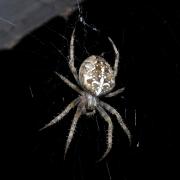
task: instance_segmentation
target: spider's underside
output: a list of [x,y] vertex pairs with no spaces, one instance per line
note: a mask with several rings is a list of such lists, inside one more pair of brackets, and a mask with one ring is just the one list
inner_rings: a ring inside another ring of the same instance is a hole
[[99,161],[105,158],[110,151],[112,147],[112,141],[113,125],[110,116],[106,113],[108,112],[116,116],[119,124],[126,134],[131,145],[131,134],[129,130],[123,121],[121,116],[113,107],[99,99],[100,96],[111,97],[115,96],[120,93],[123,92],[124,88],[119,89],[113,92],[109,92],[115,87],[115,79],[117,75],[118,69],[119,57],[119,53],[113,41],[109,38],[108,38],[113,47],[115,54],[115,59],[114,68],[112,69],[110,65],[106,61],[105,59],[99,56],[93,55],[84,60],[80,67],[79,72],[79,77],[76,69],[74,65],[74,46],[75,28],[71,36],[70,47],[70,55],[69,66],[72,73],[77,83],[81,88],[81,89],[59,73],[55,72],[65,83],[81,95],[74,100],[67,106],[63,112],[62,112],[56,117],[42,128],[41,130],[46,128],[56,123],[61,120],[64,116],[68,114],[71,109],[77,106],[77,109],[73,119],[72,123],[66,143],[65,149],[64,156],[65,157],[70,144],[74,135],[75,130],[77,122],[81,115],[86,114],[84,115],[89,115],[94,114],[97,110],[103,119],[107,122],[108,126],[107,137],[107,146],[106,150],[103,155],[99,160]]

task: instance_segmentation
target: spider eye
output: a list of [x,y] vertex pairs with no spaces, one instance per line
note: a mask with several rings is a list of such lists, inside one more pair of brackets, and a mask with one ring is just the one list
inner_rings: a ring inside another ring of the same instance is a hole
[[93,55],[85,59],[80,68],[79,73],[79,78],[81,86],[86,90],[91,93],[97,96],[105,93],[111,91],[114,86],[115,83],[114,78],[114,74],[112,69],[105,59],[99,56],[95,56]]

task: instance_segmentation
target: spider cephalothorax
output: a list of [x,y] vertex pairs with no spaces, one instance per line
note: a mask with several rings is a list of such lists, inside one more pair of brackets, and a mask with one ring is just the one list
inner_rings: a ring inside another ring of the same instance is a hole
[[77,105],[77,109],[73,119],[69,134],[66,143],[64,157],[66,154],[68,149],[74,135],[75,130],[76,126],[78,120],[82,114],[89,115],[94,114],[97,110],[107,123],[108,124],[107,137],[107,148],[103,156],[99,159],[102,160],[108,154],[112,147],[112,141],[113,125],[110,116],[106,113],[108,112],[116,116],[118,122],[128,137],[130,143],[131,145],[131,135],[129,130],[123,121],[121,116],[113,107],[99,99],[100,96],[111,97],[115,96],[120,93],[123,92],[124,88],[122,88],[112,92],[110,92],[115,86],[115,79],[117,75],[118,69],[119,57],[119,53],[113,41],[109,38],[108,38],[113,47],[115,54],[115,59],[114,68],[112,69],[110,65],[106,61],[105,59],[99,56],[92,55],[85,59],[81,65],[79,71],[79,77],[76,69],[74,65],[74,36],[75,30],[74,30],[71,37],[70,46],[70,55],[69,66],[72,73],[77,83],[81,88],[81,89],[77,86],[68,80],[68,79],[56,72],[55,73],[69,86],[80,94],[80,96],[74,100],[67,106],[63,112],[62,112],[56,117],[42,128],[41,130],[50,126],[56,123],[62,119],[68,112]]

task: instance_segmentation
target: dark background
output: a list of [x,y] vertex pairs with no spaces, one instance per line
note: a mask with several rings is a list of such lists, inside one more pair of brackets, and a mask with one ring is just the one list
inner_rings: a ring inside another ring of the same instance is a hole
[[[87,23],[99,29],[101,31],[94,31],[78,21],[79,11],[74,12],[67,20],[60,17],[56,17],[27,36],[12,50],[0,52],[2,79],[1,83],[3,112],[2,117],[2,162],[6,177],[10,175],[25,179],[29,178],[70,179],[111,179],[155,179],[162,179],[166,177],[173,179],[176,173],[176,165],[178,141],[177,121],[179,116],[177,106],[178,99],[179,65],[179,51],[180,45],[179,36],[180,12],[175,5],[158,6],[154,4],[130,4],[118,3],[114,1],[106,2],[87,1],[82,6],[82,15]],[[64,147],[75,109],[70,112],[60,123],[41,132],[37,131],[67,106],[78,94],[65,85],[53,72],[58,71],[73,82],[75,82],[68,67],[67,61],[70,36],[76,24],[76,67],[80,65],[85,58],[92,54],[102,54],[112,66],[114,61],[113,51],[106,37],[111,36],[119,50],[121,57],[118,77],[116,83],[117,88],[126,87],[123,97],[118,96],[110,99],[104,100],[116,108],[121,113],[133,135],[133,145],[129,148],[127,138],[113,117],[114,127],[114,142],[112,150],[106,159],[99,163],[95,161],[102,155],[106,147],[106,125],[98,114],[89,118],[83,115],[79,121],[76,133],[71,144],[65,162],[63,158]],[[135,109],[137,115],[135,124]]]

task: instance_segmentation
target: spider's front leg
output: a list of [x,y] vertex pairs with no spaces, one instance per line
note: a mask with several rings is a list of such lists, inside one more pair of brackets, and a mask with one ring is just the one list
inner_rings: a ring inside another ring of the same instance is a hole
[[64,159],[65,159],[67,151],[74,135],[75,130],[78,120],[83,112],[84,110],[84,105],[81,101],[78,106],[72,122],[72,123],[69,133],[68,138],[66,142],[65,150],[64,155]]
[[47,124],[43,127],[40,129],[40,131],[55,124],[62,119],[63,119],[64,116],[68,114],[71,109],[73,108],[79,103],[80,99],[79,97],[74,100],[66,107],[64,111],[63,111],[57,116]]
[[128,128],[125,123],[124,123],[122,118],[120,114],[116,111],[117,110],[113,108],[113,107],[106,103],[102,101],[99,102],[101,106],[107,110],[107,111],[116,116],[117,119],[119,124],[120,124],[121,128],[123,129],[127,136],[129,140],[129,142],[130,146],[132,142],[130,141],[132,141],[131,138],[131,134]]
[[112,143],[113,125],[111,119],[104,109],[100,106],[97,106],[97,109],[102,117],[108,124],[108,129],[107,133],[108,131],[107,140],[107,148],[105,152],[102,157],[98,160],[98,162],[104,159],[110,151],[112,147]]

